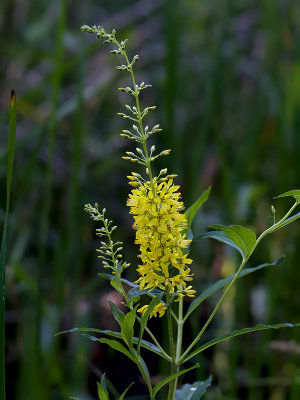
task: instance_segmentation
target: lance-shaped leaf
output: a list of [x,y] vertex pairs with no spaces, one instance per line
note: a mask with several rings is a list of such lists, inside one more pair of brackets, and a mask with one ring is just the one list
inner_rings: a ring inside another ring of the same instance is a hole
[[103,374],[99,383],[98,381],[97,383],[98,394],[99,400],[109,400],[109,396],[106,385],[105,378],[105,374]]
[[133,381],[124,391],[121,395],[118,400],[123,400],[127,392],[134,383]]
[[160,302],[163,295],[163,293],[159,293],[155,298],[153,298],[148,307],[144,315],[143,314],[140,320],[140,329],[138,347],[138,352],[139,354],[140,344],[145,328],[147,324],[148,319],[150,315],[154,309]]
[[134,324],[136,317],[136,313],[137,305],[135,308],[126,314],[123,323],[121,327],[121,334],[123,339],[131,350],[132,348],[133,342]]
[[136,299],[143,295],[148,295],[153,298],[162,293],[164,293],[159,289],[154,289],[150,291],[151,290],[147,289],[140,290],[139,287],[135,287],[131,289],[130,289],[127,294],[127,297],[130,303]]
[[177,390],[176,391],[175,396],[175,400],[200,400],[210,386],[211,384],[211,375],[207,380],[203,381],[197,381],[191,384],[185,384],[181,389]]
[[[56,335],[65,334],[63,333],[84,332],[89,332],[107,335],[113,337],[120,339],[122,339],[122,336],[120,332],[117,332],[109,330],[103,330],[92,328],[88,328],[82,327],[80,328],[75,328],[57,333]],[[150,342],[142,339],[139,344],[144,348],[164,358],[165,358],[162,352],[157,346]],[[99,341],[99,338],[85,333],[82,335],[93,341]],[[139,338],[135,337],[133,337],[133,342],[134,344],[138,344]]]
[[275,198],[290,197],[294,197],[295,200],[299,202],[300,202],[300,190],[292,190],[288,191],[275,197]]
[[191,227],[192,223],[197,212],[201,207],[207,200],[209,196],[211,188],[210,186],[207,190],[202,193],[196,201],[186,210],[185,215],[187,220],[188,226],[187,230]]
[[259,324],[253,327],[244,328],[239,330],[236,330],[223,336],[214,339],[204,344],[193,351],[186,356],[183,362],[185,362],[199,353],[208,348],[214,345],[223,341],[231,338],[237,336],[252,332],[257,331],[273,329],[276,329],[288,327],[296,327],[300,326],[300,323],[293,324],[289,323],[279,323],[281,324],[267,325],[263,324]]
[[109,299],[107,299],[107,300],[109,304],[113,315],[116,321],[117,321],[121,328],[122,328],[124,322],[125,316],[125,314]]
[[189,371],[199,367],[199,364],[195,364],[195,365],[187,369],[185,369],[183,370],[173,374],[164,379],[154,386],[153,391],[153,396],[155,396],[158,391],[165,385],[176,378],[177,377],[184,374]]
[[[115,278],[115,276],[111,274],[103,273],[98,273],[97,275],[105,279],[110,281]],[[132,282],[128,280],[121,278],[121,282],[126,284],[129,285],[129,286],[134,288],[135,287],[139,287],[139,285],[135,284]]]
[[104,343],[108,345],[115,350],[116,350],[124,354],[133,361],[136,362],[136,361],[131,353],[119,342],[118,341],[104,338],[99,338],[98,341],[102,343]]
[[251,230],[240,225],[235,225],[227,226],[216,224],[208,226],[211,228],[220,231],[224,232],[230,241],[226,240],[225,242],[223,235],[218,238],[215,234],[215,239],[222,241],[228,244],[232,245],[231,242],[232,242],[236,245],[232,247],[238,248],[243,258],[247,259],[254,247],[256,243],[256,237],[255,233]]
[[[212,285],[206,289],[197,297],[192,301],[189,307],[185,316],[185,320],[205,299],[206,299],[217,291],[224,287],[232,281],[237,273],[235,273],[223,279],[218,280]],[[248,268],[243,269],[238,278],[240,278],[244,276],[259,270],[267,267],[276,266],[281,262],[284,257],[281,257],[272,263],[268,263],[262,264],[256,267]]]

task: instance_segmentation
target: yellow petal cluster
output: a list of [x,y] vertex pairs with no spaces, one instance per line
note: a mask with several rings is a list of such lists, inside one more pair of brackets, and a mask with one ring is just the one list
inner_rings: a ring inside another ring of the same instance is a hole
[[190,285],[186,291],[186,282],[192,281],[192,275],[187,265],[192,262],[185,250],[191,241],[186,239],[186,235],[182,233],[186,226],[187,222],[183,212],[183,204],[180,200],[179,186],[174,186],[172,178],[164,182],[159,182],[154,178],[153,184],[148,183],[142,184],[136,189],[133,189],[126,204],[130,207],[130,213],[134,215],[135,222],[133,226],[136,231],[136,243],[140,245],[140,256],[141,263],[137,269],[140,276],[137,281],[140,285],[140,289],[148,289],[159,288],[164,291],[168,287],[169,292],[190,296],[194,296],[195,291],[192,290]]
[[[150,316],[150,318],[154,316],[155,318],[158,314],[160,318],[161,317],[163,316],[165,312],[167,307],[162,303],[157,304],[154,309],[151,313]],[[143,315],[144,315],[148,308],[148,305],[144,305],[144,306],[137,310],[137,311]]]

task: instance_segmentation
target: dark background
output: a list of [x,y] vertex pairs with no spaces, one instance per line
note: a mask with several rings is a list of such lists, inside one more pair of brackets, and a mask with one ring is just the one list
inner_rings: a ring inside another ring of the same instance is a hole
[[[96,380],[104,371],[120,393],[133,380],[137,382],[128,394],[143,400],[144,387],[134,366],[119,355],[77,334],[56,337],[54,333],[77,326],[117,329],[107,307],[106,297],[120,303],[107,282],[96,276],[102,269],[95,252],[98,242],[94,234],[96,226],[83,211],[84,204],[98,202],[118,225],[117,238],[125,241],[126,259],[133,263],[127,277],[135,280],[136,250],[131,218],[125,205],[129,189],[126,176],[134,166],[120,158],[133,145],[118,135],[129,126],[116,115],[130,99],[116,89],[128,84],[128,76],[113,67],[120,62],[99,40],[78,30],[82,24],[101,24],[108,30],[116,27],[119,38],[129,38],[128,50],[131,55],[140,54],[140,60],[136,65],[137,79],[153,85],[144,95],[143,104],[157,106],[150,123],[160,123],[165,131],[152,139],[159,149],[172,148],[171,155],[160,160],[157,166],[178,174],[185,206],[189,206],[203,190],[212,185],[211,199],[198,215],[194,227],[196,235],[205,232],[209,223],[240,224],[253,228],[259,235],[272,222],[270,204],[275,206],[279,217],[290,207],[290,199],[273,200],[274,196],[291,189],[299,188],[300,116],[300,2],[284,0],[191,0],[91,1],[2,0],[0,6],[1,89],[0,94],[0,223],[4,218],[8,107],[10,90],[16,90],[18,116],[16,154],[13,181],[7,271],[7,354],[7,398],[18,400],[62,400],[74,395],[86,400],[95,399]],[[206,398],[217,399],[217,385],[224,399],[243,399],[298,400],[300,396],[300,329],[286,329],[242,336],[205,352],[195,360],[202,364],[199,373],[186,377],[186,382],[205,378],[212,372],[214,388]],[[298,222],[261,243],[249,265],[254,266],[287,255],[278,267],[266,269],[239,281],[209,329],[206,339],[255,323],[300,322],[299,272],[300,246]],[[192,247],[194,286],[199,291],[221,277],[234,272],[239,261],[237,254],[217,243],[197,241]],[[184,338],[186,342],[197,332],[218,297],[206,303],[194,314]],[[150,371],[154,379],[167,373],[166,366],[149,357]],[[169,341],[159,320],[151,322],[164,343]]]

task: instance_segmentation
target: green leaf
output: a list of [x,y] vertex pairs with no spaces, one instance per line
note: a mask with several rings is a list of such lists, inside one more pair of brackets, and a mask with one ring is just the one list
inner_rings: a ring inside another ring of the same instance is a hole
[[156,306],[157,305],[159,304],[163,295],[163,293],[160,293],[151,301],[145,313],[140,319],[140,329],[138,347],[138,352],[139,354],[140,342],[141,340],[149,317],[152,312]]
[[291,190],[289,191],[288,191],[278,196],[274,197],[274,198],[291,197],[291,196],[295,198],[296,201],[300,202],[300,190]]
[[116,306],[110,299],[107,299],[107,300],[109,304],[113,315],[116,321],[117,321],[121,328],[122,328],[123,323],[125,318],[125,314],[119,309]]
[[175,400],[200,400],[203,395],[205,394],[208,388],[211,384],[211,375],[207,380],[203,381],[197,381],[192,384],[185,384],[181,389],[177,390],[176,391],[175,396]]
[[195,365],[187,369],[185,369],[183,370],[173,374],[164,379],[154,386],[153,391],[153,396],[157,395],[156,394],[163,386],[171,381],[177,377],[182,375],[189,371],[199,367],[199,364],[195,364]]
[[106,383],[106,379],[105,374],[106,376],[105,372],[101,377],[100,382],[100,384],[103,389],[107,395],[107,397],[109,397],[107,388]]
[[118,341],[104,338],[99,338],[98,341],[102,343],[104,343],[108,345],[115,350],[116,350],[124,354],[133,361],[135,362],[135,360],[132,354],[119,342]]
[[[66,333],[81,332],[91,332],[101,334],[103,334],[120,339],[122,339],[122,336],[120,332],[117,332],[109,330],[103,330],[92,328],[87,328],[83,327],[81,328],[75,328],[57,333],[56,336],[62,334]],[[164,358],[163,354],[159,348],[154,344],[148,341],[142,339],[140,342],[142,347]],[[84,336],[93,341],[99,341],[99,338],[96,337],[88,334],[83,334]],[[134,344],[138,344],[139,338],[135,337],[133,337],[133,342]]]
[[133,341],[134,325],[136,317],[136,313],[137,305],[133,310],[129,311],[125,316],[123,323],[121,327],[121,334],[123,339],[126,343],[130,349],[132,349]]
[[226,244],[234,248],[243,256],[243,254],[241,250],[225,233],[221,231],[212,231],[197,236],[192,239],[195,240],[210,238],[217,240]]
[[[5,323],[5,270],[7,246],[7,235],[9,214],[11,186],[12,178],[15,149],[16,131],[16,96],[13,90],[11,92],[9,112],[9,124],[8,147],[7,168],[6,191],[6,209],[1,243],[0,256],[0,399],[5,400]],[[1,192],[4,191],[2,184],[1,188]]]
[[191,205],[187,210],[185,213],[188,225],[188,229],[191,227],[192,223],[197,212],[201,207],[207,200],[209,196],[211,188],[210,186],[209,188],[202,193],[196,201],[196,202]]
[[263,324],[259,324],[253,327],[245,328],[238,330],[236,330],[223,336],[214,339],[204,344],[193,351],[186,356],[183,362],[185,362],[199,353],[208,348],[215,345],[216,344],[233,337],[245,334],[251,332],[263,330],[276,329],[288,327],[296,327],[300,326],[300,323],[293,324],[289,323],[279,323],[281,324],[267,325]]
[[130,388],[134,383],[133,381],[125,390],[121,395],[119,398],[119,400],[123,400],[125,396],[125,395]]
[[256,237],[255,233],[251,230],[240,225],[236,225],[226,226],[218,224],[214,224],[209,226],[210,228],[223,231],[228,237],[231,241],[235,243],[235,245],[239,248],[243,258],[247,258],[251,253],[256,243]]
[[[212,285],[206,289],[197,297],[192,301],[189,307],[185,316],[185,320],[205,299],[206,299],[217,291],[224,287],[232,281],[237,273],[235,273],[223,279],[218,280]],[[284,257],[282,257],[271,263],[266,263],[255,267],[243,269],[238,278],[238,279],[244,276],[259,270],[267,267],[276,266],[281,262]]]
[[101,378],[101,382],[97,382],[98,395],[99,399],[100,400],[109,400],[109,396],[107,390],[105,380],[105,374],[103,374]]
[[[111,274],[103,273],[98,273],[97,275],[105,279],[110,281],[115,278],[115,276]],[[135,284],[132,282],[128,280],[121,278],[121,282],[126,284],[130,286],[131,287],[139,287],[139,285]]]
[[134,287],[128,291],[127,296],[128,300],[131,300],[135,298],[139,297],[143,295],[148,295],[153,298],[163,292],[159,289],[154,289],[150,291],[148,289],[140,290],[139,287]]
[[118,280],[114,277],[115,278],[111,279],[110,284],[112,287],[120,293],[122,294],[122,290],[123,290],[122,286],[119,284]]

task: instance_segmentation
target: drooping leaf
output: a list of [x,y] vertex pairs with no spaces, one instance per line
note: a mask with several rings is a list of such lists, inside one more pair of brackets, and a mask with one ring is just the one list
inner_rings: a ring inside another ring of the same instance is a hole
[[273,198],[291,197],[294,197],[295,200],[299,202],[300,202],[300,190],[292,190],[288,191]]
[[184,362],[185,362],[199,353],[208,348],[214,345],[223,341],[231,338],[237,336],[252,332],[257,331],[273,329],[276,329],[288,327],[296,327],[300,326],[300,323],[293,324],[289,323],[281,323],[279,324],[268,325],[264,324],[259,324],[253,327],[245,328],[238,330],[236,330],[223,336],[214,339],[202,345],[190,353],[185,357]]
[[209,226],[210,228],[223,231],[227,235],[229,239],[235,243],[235,244],[241,251],[243,258],[247,258],[251,253],[255,245],[256,241],[256,237],[255,233],[251,230],[240,225],[236,225],[226,226],[218,224],[214,224]]
[[195,364],[195,365],[191,367],[178,372],[171,375],[161,381],[154,386],[153,391],[153,396],[155,396],[158,391],[165,385],[177,377],[182,375],[189,371],[199,367],[199,364]]
[[[206,289],[197,297],[192,301],[187,311],[185,318],[187,318],[202,302],[217,291],[224,287],[231,282],[235,278],[236,273],[222,279],[218,280],[212,285]],[[267,267],[276,266],[281,262],[284,257],[281,257],[272,263],[268,263],[262,264],[256,267],[249,268],[245,268],[240,274],[238,278],[240,278],[254,272]]]
[[[117,332],[109,330],[103,330],[92,328],[88,328],[82,327],[80,328],[75,328],[57,333],[56,335],[65,334],[63,333],[84,332],[90,332],[94,333],[103,334],[120,339],[122,339],[122,336],[120,332]],[[164,358],[163,354],[161,351],[157,346],[150,342],[142,339],[140,343],[142,347]],[[88,334],[82,334],[87,337],[89,339],[93,341],[99,341],[99,338]],[[134,344],[138,344],[138,342],[139,338],[135,337],[133,337],[133,342]]]
[[117,321],[121,328],[122,328],[125,317],[125,314],[109,299],[107,299],[107,300],[109,304],[113,315],[116,321]]
[[200,400],[210,386],[211,384],[211,375],[207,380],[203,381],[197,381],[192,384],[185,384],[181,389],[177,390],[176,391],[175,396],[175,400]]
[[209,231],[211,232],[207,232],[194,237],[193,240],[205,239],[210,238],[217,240],[230,246],[234,248],[243,256],[243,252],[224,232],[220,231]]
[[124,391],[119,398],[119,400],[123,400],[127,392],[134,383],[133,381]]
[[188,229],[191,227],[192,223],[197,212],[201,207],[207,200],[209,196],[211,188],[210,186],[208,189],[204,191],[194,203],[186,210],[185,214],[187,221],[188,225]]
[[118,341],[104,338],[99,338],[98,341],[102,343],[104,343],[108,345],[115,350],[116,350],[124,354],[133,361],[135,362],[135,360],[132,354],[119,342]]

